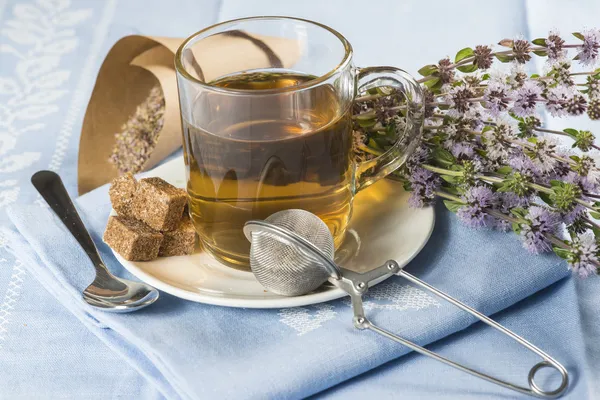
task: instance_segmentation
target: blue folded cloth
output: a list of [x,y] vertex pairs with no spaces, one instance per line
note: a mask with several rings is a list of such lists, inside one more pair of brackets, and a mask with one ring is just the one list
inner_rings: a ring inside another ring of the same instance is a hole
[[[234,309],[187,302],[163,293],[160,300],[149,308],[130,314],[114,314],[98,312],[81,300],[81,291],[93,280],[93,271],[85,254],[51,210],[36,206],[15,205],[7,210],[16,229],[3,230],[10,249],[39,281],[92,332],[123,357],[167,398],[301,398],[324,390],[407,353],[405,347],[369,332],[356,331],[352,325],[352,311],[347,300],[343,299],[326,304],[283,310]],[[439,209],[434,233],[425,249],[408,267],[409,271],[488,315],[503,309],[568,275],[566,266],[554,256],[534,256],[526,253],[515,236],[492,231],[474,231],[461,226],[452,214]],[[400,278],[395,277],[371,289],[369,316],[373,322],[420,344],[427,344],[465,328],[475,321],[473,317],[409,284]],[[104,186],[79,198],[76,203],[109,269],[121,277],[134,278],[117,263],[101,238],[110,210],[108,187]],[[525,336],[535,342],[535,336]]]

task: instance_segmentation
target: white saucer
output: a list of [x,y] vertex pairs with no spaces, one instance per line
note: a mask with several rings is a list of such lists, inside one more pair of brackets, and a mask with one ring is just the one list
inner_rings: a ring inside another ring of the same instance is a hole
[[[147,262],[133,262],[125,260],[115,252],[116,259],[129,271],[141,280],[161,290],[177,297],[197,302],[222,306],[256,308],[280,308],[300,306],[324,302],[346,296],[345,292],[327,284],[316,291],[302,296],[286,297],[267,292],[258,282],[251,272],[240,271],[223,265],[207,253],[198,248],[193,255],[161,258]],[[408,196],[400,183],[384,179],[356,196],[352,219],[346,240],[336,254],[336,261],[345,267],[360,272],[364,272],[380,265],[389,259],[395,259],[402,267],[418,254],[431,235],[434,225],[434,211],[432,207],[420,209],[409,208],[407,202]],[[151,171],[147,176],[159,176],[177,187],[185,187],[185,172],[182,158],[177,158]]]

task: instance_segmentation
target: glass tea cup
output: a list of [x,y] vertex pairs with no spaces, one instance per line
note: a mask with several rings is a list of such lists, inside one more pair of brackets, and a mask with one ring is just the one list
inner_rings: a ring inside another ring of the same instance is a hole
[[[224,22],[202,30],[184,41],[175,56],[183,132],[183,141],[190,215],[205,249],[230,266],[240,269],[249,269],[249,244],[242,231],[245,222],[252,219],[263,219],[280,210],[296,208],[307,210],[319,216],[329,227],[337,248],[343,240],[352,212],[352,202],[356,193],[400,167],[415,148],[423,126],[423,95],[419,85],[407,72],[391,67],[355,68],[351,44],[339,33],[320,23],[289,17],[252,17]],[[358,163],[354,157],[353,106],[355,98],[378,86],[386,90],[392,88],[402,95],[403,130],[398,132],[395,144],[374,159]]]

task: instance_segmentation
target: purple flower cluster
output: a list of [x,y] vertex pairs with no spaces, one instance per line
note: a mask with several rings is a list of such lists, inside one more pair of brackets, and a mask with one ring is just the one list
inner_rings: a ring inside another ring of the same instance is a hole
[[565,106],[569,100],[573,97],[573,91],[571,88],[564,86],[558,86],[548,89],[545,95],[546,99],[546,109],[552,116],[557,117],[561,117],[566,115],[567,113]]
[[554,156],[556,155],[556,143],[548,138],[544,139],[538,139],[531,150],[530,148],[528,156],[538,171],[543,174],[554,172],[555,168],[559,162]]
[[568,259],[569,268],[577,275],[581,278],[586,278],[591,275],[597,273],[597,270],[599,250],[596,240],[593,234],[588,232],[574,238],[571,243],[571,250]]
[[536,254],[552,250],[552,247],[548,239],[548,235],[555,235],[561,221],[559,216],[555,213],[544,207],[536,206],[530,206],[526,217],[527,223],[521,224],[521,237],[523,241],[523,246],[531,252]]
[[505,111],[508,107],[509,101],[510,100],[509,95],[510,88],[505,83],[493,80],[489,82],[484,92],[483,100],[484,100],[488,113],[493,117],[498,117],[500,113]]
[[540,177],[540,171],[531,159],[521,151],[516,151],[511,154],[508,160],[507,164],[516,171],[528,177]]
[[551,62],[564,59],[566,56],[566,52],[563,47],[565,42],[560,36],[558,32],[553,30],[550,33],[548,37],[545,41],[548,55],[548,60]]
[[494,219],[486,212],[486,208],[493,208],[496,204],[494,192],[488,186],[475,186],[468,189],[463,196],[462,199],[466,204],[458,209],[457,214],[458,218],[466,225],[472,228],[480,228],[486,226],[494,226]]
[[475,97],[475,93],[472,88],[466,85],[462,85],[460,86],[452,87],[449,91],[447,100],[450,105],[451,109],[449,112],[455,117],[459,117],[467,115],[471,111],[476,104],[470,100]]
[[[530,198],[523,196],[519,196],[514,193],[510,192],[496,192],[497,205],[496,206],[497,210],[504,214],[509,215],[512,209],[516,207],[525,207],[529,206],[530,202]],[[508,232],[512,228],[511,223],[507,220],[502,219],[498,219],[496,222],[496,228],[503,232]]]
[[411,185],[411,194],[409,200],[409,205],[414,208],[419,208],[431,203],[431,202],[435,197],[435,191],[438,190],[441,184],[441,180],[438,175],[428,170],[418,167],[413,169],[409,177],[409,181]]
[[516,115],[520,117],[524,117],[532,115],[535,113],[536,106],[542,92],[542,89],[538,83],[532,80],[526,80],[523,84],[516,92],[513,107],[511,111]]
[[581,47],[581,51],[578,53],[577,58],[582,65],[591,66],[595,65],[598,59],[600,43],[600,30],[596,29],[591,29],[583,32],[583,43]]
[[486,145],[487,157],[491,160],[498,162],[505,162],[509,156],[509,141],[514,138],[514,133],[510,125],[501,122],[489,130],[483,133],[483,137]]

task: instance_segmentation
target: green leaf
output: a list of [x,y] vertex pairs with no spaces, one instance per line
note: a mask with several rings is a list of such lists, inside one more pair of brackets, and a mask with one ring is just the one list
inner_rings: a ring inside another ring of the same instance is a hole
[[553,202],[551,199],[549,194],[541,192],[540,192],[537,194],[539,198],[547,204],[551,206],[553,206]]
[[515,233],[520,234],[521,230],[521,228],[520,224],[516,223],[513,222],[512,224],[512,228]]
[[573,35],[574,36],[579,39],[582,40],[584,40],[584,35],[579,32],[574,32]]
[[497,192],[511,192],[511,189],[509,184],[507,183],[503,183],[497,190]]
[[376,116],[374,112],[367,112],[367,113],[356,115],[355,118],[360,121],[361,120],[375,120]]
[[432,153],[433,159],[442,165],[446,166],[450,166],[454,164],[455,163],[455,159],[453,155],[448,151],[440,147],[437,147]]
[[533,53],[541,57],[545,57],[549,54],[545,51],[541,50],[536,50],[538,51],[533,51]]
[[524,218],[527,213],[527,212],[524,208],[520,207],[516,207],[510,210],[511,214],[512,214],[520,218]]
[[568,250],[555,246],[553,246],[553,250],[560,258],[567,259],[569,258],[570,253]]
[[590,211],[589,213],[591,217],[598,220],[599,218],[600,220],[600,213],[598,212],[594,212]]
[[371,139],[369,139],[367,146],[371,148],[372,148],[376,149],[381,150],[381,149],[377,143],[372,137]]
[[451,194],[458,196],[460,195],[458,188],[454,187],[450,187],[446,186],[445,185],[444,190]]
[[460,202],[449,200],[443,200],[443,202],[447,209],[453,212],[457,212],[458,210],[459,209],[464,206],[464,204]]
[[426,86],[429,88],[431,88],[433,87],[440,82],[440,78],[439,77],[435,77],[435,78],[425,81],[424,84]]
[[511,173],[512,172],[512,168],[509,166],[503,166],[497,169],[497,171],[498,174],[506,175]]
[[501,54],[496,54],[495,56],[500,62],[505,63],[512,61],[515,58],[512,56]]
[[572,59],[574,60],[580,60],[580,58],[579,54]]
[[572,156],[568,157],[574,161],[579,162],[581,160],[579,156],[575,155],[570,155]]
[[565,129],[562,131],[568,134],[572,137],[576,137],[579,133],[580,132],[574,129],[568,128],[566,129]]
[[429,76],[433,74],[434,72],[438,71],[438,67],[436,65],[430,64],[431,65],[427,65],[418,70],[418,73],[422,75],[423,76]]
[[368,128],[373,126],[378,122],[374,119],[363,120],[357,119],[358,124],[363,128]]
[[600,237],[600,229],[594,226],[593,228],[592,226],[592,230],[594,234],[594,235],[596,238]]
[[537,38],[532,41],[533,44],[540,46],[546,46],[546,39],[544,38]]
[[462,60],[473,55],[473,49],[469,47],[465,48],[464,48],[457,52],[454,63],[457,63]]
[[524,118],[522,117],[520,117],[511,112],[509,112],[509,115],[514,119],[519,121],[520,122],[524,122]]
[[456,69],[464,73],[470,73],[475,71],[479,68],[476,65],[472,64],[468,65],[466,65],[457,67]]
[[557,187],[561,187],[563,186],[563,182],[559,180],[551,180],[550,183],[550,185],[552,188]]
[[441,178],[445,181],[452,184],[456,183],[458,177],[447,175],[440,175]]
[[532,78],[538,78],[541,76],[538,74],[533,74],[529,77]]
[[486,73],[487,74],[484,74],[481,78],[482,82],[483,81],[490,79],[490,74]]

